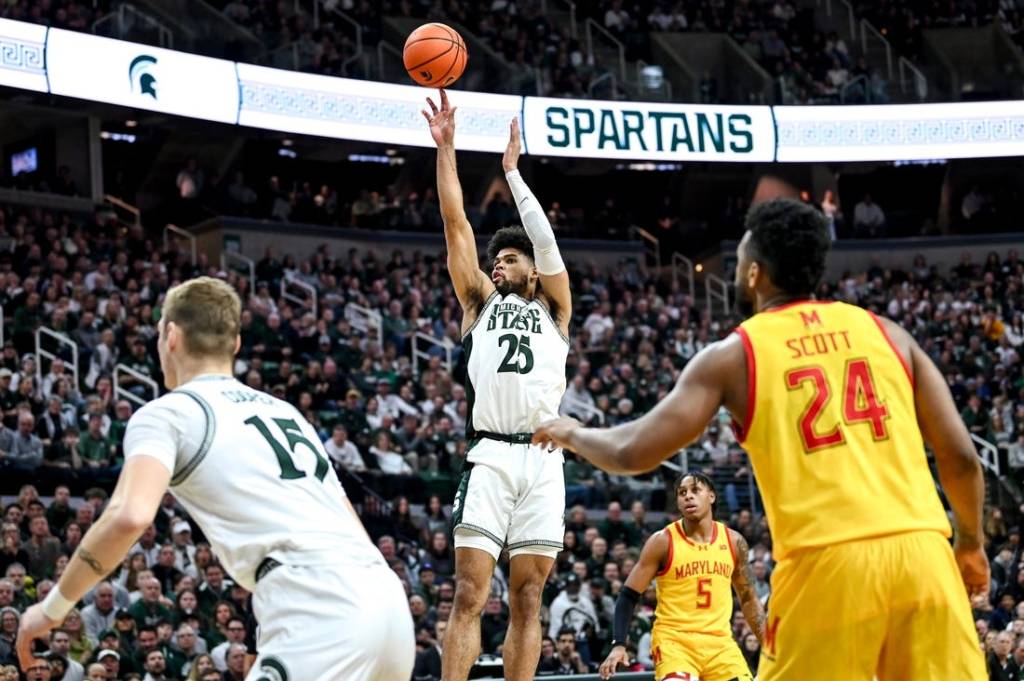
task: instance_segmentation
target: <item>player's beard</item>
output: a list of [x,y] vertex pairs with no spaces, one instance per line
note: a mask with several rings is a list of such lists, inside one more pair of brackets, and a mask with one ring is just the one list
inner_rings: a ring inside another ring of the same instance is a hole
[[751,317],[755,312],[755,305],[751,289],[742,285],[735,286],[736,298],[734,306],[738,314],[745,319]]
[[528,291],[528,281],[525,277],[519,281],[513,281],[506,274],[495,287],[498,293],[503,297],[513,294],[526,298]]

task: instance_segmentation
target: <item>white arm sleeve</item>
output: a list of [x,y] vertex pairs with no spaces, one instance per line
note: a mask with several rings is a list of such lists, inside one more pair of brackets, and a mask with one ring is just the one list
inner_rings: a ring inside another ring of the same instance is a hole
[[190,456],[196,452],[202,438],[202,432],[197,438],[189,429],[188,424],[199,424],[200,431],[205,421],[205,415],[196,403],[186,395],[171,393],[145,405],[133,415],[126,430],[124,441],[125,459],[142,455],[156,458],[174,475],[186,465]]
[[548,276],[558,274],[566,269],[560,254],[550,222],[538,201],[521,176],[519,170],[515,169],[505,173],[524,227],[534,247],[534,259],[539,273]]

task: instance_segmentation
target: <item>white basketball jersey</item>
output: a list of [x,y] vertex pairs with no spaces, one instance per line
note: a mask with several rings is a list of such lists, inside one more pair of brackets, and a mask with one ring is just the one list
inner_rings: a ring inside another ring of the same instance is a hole
[[314,429],[292,405],[249,387],[227,376],[205,374],[141,408],[129,421],[125,439],[125,456],[150,455],[162,461],[172,473],[171,491],[210,541],[213,550],[236,581],[251,591],[255,585],[255,571],[261,561],[270,555],[279,560],[297,565],[382,562],[382,557],[344,501],[345,494]]
[[566,385],[565,369],[569,343],[552,319],[548,310],[539,300],[528,301],[516,294],[510,294],[504,297],[495,292],[486,301],[477,319],[463,339],[464,350],[467,356],[469,384],[467,390],[470,411],[466,434],[472,439],[479,430],[501,434],[530,433],[545,420],[556,418]]

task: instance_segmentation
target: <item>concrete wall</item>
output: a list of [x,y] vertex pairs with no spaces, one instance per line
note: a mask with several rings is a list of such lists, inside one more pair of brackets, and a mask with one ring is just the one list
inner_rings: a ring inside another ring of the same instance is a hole
[[[197,238],[198,251],[205,254],[211,263],[217,263],[225,242],[237,242],[241,254],[258,261],[269,246],[278,254],[288,253],[300,258],[310,257],[321,245],[327,244],[331,255],[343,255],[351,248],[374,251],[378,256],[385,256],[398,249],[408,252],[420,251],[426,254],[436,255],[444,249],[443,235],[288,224],[232,218],[218,218],[206,222],[192,229]],[[566,259],[609,267],[624,259],[634,259],[640,263],[644,256],[642,245],[638,242],[573,239],[559,239],[560,249]],[[478,249],[483,253],[489,235],[478,235]]]
[[[883,268],[910,269],[914,256],[923,254],[929,266],[936,266],[941,274],[947,274],[951,268],[958,264],[963,253],[970,253],[974,264],[981,264],[991,250],[1005,256],[1012,248],[1024,253],[1024,233],[994,235],[978,235],[966,237],[952,237],[837,241],[829,253],[825,276],[826,280],[837,280],[846,272],[863,272],[876,262]],[[721,243],[721,249],[700,259],[706,270],[731,279],[735,262],[736,241]]]

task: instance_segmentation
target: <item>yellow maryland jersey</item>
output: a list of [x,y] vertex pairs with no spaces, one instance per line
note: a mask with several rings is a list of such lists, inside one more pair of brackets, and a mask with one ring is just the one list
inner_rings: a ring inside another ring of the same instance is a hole
[[777,559],[782,559],[795,550],[915,530],[934,530],[950,536],[951,530],[930,473],[916,415],[911,372],[878,319],[863,308],[837,302],[802,301],[760,313],[743,323],[737,331],[745,345],[748,379],[748,407],[740,442],[748,452],[764,501]]
[[687,537],[681,521],[676,521],[663,530],[669,536],[669,550],[664,567],[656,576],[657,600],[654,628],[656,632],[662,628],[676,632],[697,632],[714,635],[731,636],[730,621],[733,610],[731,579],[735,566],[735,551],[726,527],[715,521],[711,540],[706,543],[696,543]]

